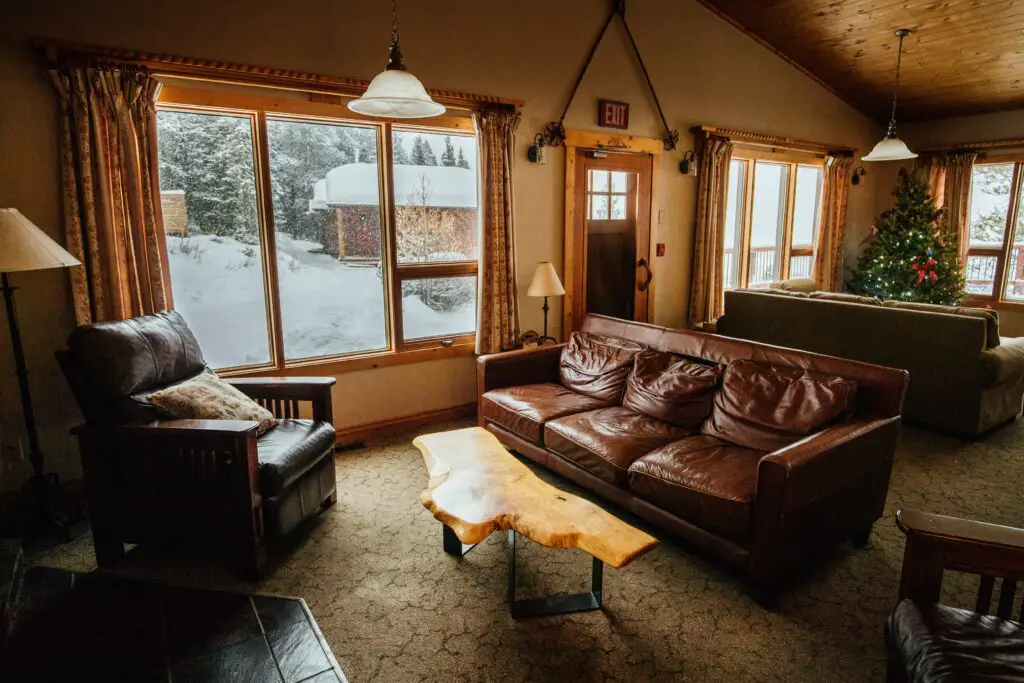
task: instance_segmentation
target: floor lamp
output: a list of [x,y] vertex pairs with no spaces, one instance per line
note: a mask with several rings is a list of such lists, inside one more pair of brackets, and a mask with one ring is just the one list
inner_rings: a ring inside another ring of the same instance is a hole
[[539,262],[536,267],[533,277],[527,291],[527,296],[544,298],[543,310],[544,318],[543,336],[538,340],[538,345],[543,346],[548,340],[552,343],[558,343],[553,337],[548,336],[548,315],[549,309],[548,296],[561,296],[566,293],[551,262]]
[[[14,272],[76,266],[81,263],[14,208],[0,208],[0,288],[3,292],[29,450],[29,459],[34,472],[26,485],[26,493],[32,508],[31,514],[38,514],[37,519],[26,519],[26,529],[60,522],[49,514],[48,498],[54,495],[55,477],[47,478],[44,471],[43,455],[40,449],[29,385],[27,369],[14,299],[15,288],[10,281],[9,274]],[[26,536],[34,535],[29,531]]]

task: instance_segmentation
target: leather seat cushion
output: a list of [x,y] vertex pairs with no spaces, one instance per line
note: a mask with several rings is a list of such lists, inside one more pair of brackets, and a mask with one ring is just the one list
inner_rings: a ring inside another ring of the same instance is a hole
[[628,376],[622,406],[680,427],[695,429],[707,418],[711,411],[713,397],[722,374],[722,366],[697,363],[669,353],[646,350],[636,356],[633,367]]
[[645,348],[640,343],[614,337],[574,331],[560,358],[560,381],[566,387],[576,392],[616,405],[621,403],[627,377],[633,365],[634,357]]
[[736,360],[728,364],[723,377],[722,388],[715,395],[711,415],[702,426],[701,432],[740,446],[766,451],[775,451],[847,417],[853,413],[857,381],[791,366],[758,361]]
[[986,681],[999,682],[1024,680],[1024,628],[1020,623],[939,604],[919,605],[906,598],[895,608],[888,621],[890,645],[898,651],[907,673],[907,680],[933,683],[971,681],[980,683]]
[[671,442],[683,438],[693,432],[649,417],[623,407],[615,406],[557,419],[546,423],[544,439],[547,448],[604,480],[624,488],[628,486],[627,470],[634,461],[649,452]]
[[748,537],[757,481],[758,462],[766,452],[737,446],[710,436],[697,435],[671,443],[636,460],[628,470],[629,486],[636,495],[703,528],[740,542]]
[[257,443],[261,493],[265,496],[275,496],[284,491],[319,461],[326,451],[333,448],[335,440],[335,430],[330,423],[299,419],[283,419],[277,421],[277,426],[258,438]]
[[539,445],[543,445],[544,424],[550,420],[573,414],[589,411],[609,406],[605,401],[576,393],[558,384],[542,383],[491,390],[483,395],[479,404],[482,417],[507,429],[518,436]]

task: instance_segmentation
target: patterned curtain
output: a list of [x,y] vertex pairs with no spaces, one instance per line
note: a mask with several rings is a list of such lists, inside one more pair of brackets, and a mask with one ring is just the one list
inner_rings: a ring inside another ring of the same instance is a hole
[[72,289],[77,324],[122,319],[161,310],[172,306],[158,186],[155,101],[161,85],[142,68],[123,65],[102,65],[89,67],[65,66],[49,71],[60,101],[63,202],[67,249],[86,266],[72,271]]
[[730,164],[733,146],[729,138],[709,134],[704,142],[699,161],[698,199],[689,318],[692,325],[698,326],[716,319],[722,315],[723,285],[724,227]]
[[820,289],[826,291],[841,291],[843,280],[844,245],[847,210],[853,163],[852,154],[830,154],[825,158],[822,194],[822,217],[816,246],[812,277]]
[[934,200],[937,208],[943,208],[944,202],[945,185],[947,172],[947,157],[943,154],[935,154],[920,158],[916,167],[926,174],[930,194]]
[[480,126],[483,155],[483,217],[478,300],[478,319],[476,349],[477,354],[493,353],[512,348],[519,343],[519,325],[513,206],[513,181],[514,135],[521,119],[520,112],[504,108],[490,108],[481,113]]
[[945,180],[943,190],[943,203],[951,230],[958,236],[961,266],[966,267],[969,244],[969,216],[971,183],[973,166],[978,154],[972,151],[948,153],[945,160]]

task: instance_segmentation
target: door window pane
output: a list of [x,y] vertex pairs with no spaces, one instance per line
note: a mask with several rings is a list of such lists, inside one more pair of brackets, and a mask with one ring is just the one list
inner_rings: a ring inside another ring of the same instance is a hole
[[998,257],[991,256],[968,255],[965,271],[966,291],[970,294],[991,295],[993,290]]
[[477,149],[475,137],[410,131],[395,128],[393,135],[393,175],[397,238],[398,263],[476,261],[479,256],[478,238],[479,224]]
[[294,121],[267,118],[279,285],[286,360],[294,360],[386,349],[387,341],[384,288],[380,267],[382,238],[376,128]]
[[755,165],[752,216],[752,223],[749,259],[748,282],[751,287],[764,286],[779,279],[780,262],[779,258],[785,219],[785,198],[788,175],[788,166],[776,163],[756,161]]
[[616,193],[627,193],[627,172],[621,171],[613,171],[611,174],[611,192]]
[[271,361],[254,165],[252,121],[249,117],[159,110],[157,120],[160,187],[175,308],[183,315],[200,343],[207,363],[216,368],[263,364]]
[[821,214],[820,208],[823,171],[820,167],[798,166],[796,178],[795,199],[792,236],[792,248],[813,248],[820,224]]
[[1002,246],[1008,212],[1013,171],[1013,163],[975,165],[972,172],[970,216],[970,247],[997,248]]
[[590,192],[608,192],[609,188],[609,172],[604,170],[590,170]]
[[593,220],[607,220],[609,217],[609,199],[608,195],[590,195],[591,213],[590,218]]
[[623,220],[627,218],[626,209],[626,195],[613,195],[611,198],[611,203],[610,218],[613,220]]
[[476,276],[461,276],[457,277],[418,279],[402,281],[402,306],[403,336],[406,341],[435,337],[452,336],[473,332],[476,328]]
[[1024,186],[1022,186],[1021,195],[1018,199],[1018,207],[1015,227],[1009,254],[1009,260],[1007,264],[1007,273],[1005,298],[1019,301],[1024,299],[1024,206],[1019,201],[1024,198]]
[[724,289],[731,289],[739,286],[740,256],[739,252],[742,239],[743,221],[743,208],[746,166],[745,162],[733,159],[730,163],[730,171],[728,184],[725,223],[723,267]]

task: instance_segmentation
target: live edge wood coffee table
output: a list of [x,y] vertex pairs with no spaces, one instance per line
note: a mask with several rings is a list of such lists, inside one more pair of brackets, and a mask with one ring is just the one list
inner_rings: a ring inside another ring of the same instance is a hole
[[[648,534],[629,525],[591,502],[556,488],[536,477],[531,470],[508,452],[492,434],[479,427],[419,436],[412,442],[422,453],[430,478],[428,486],[421,494],[420,501],[443,525],[443,547],[445,552],[460,557],[497,530],[508,530],[509,556],[508,598],[512,617],[519,618],[600,609],[604,562],[616,568],[624,566],[656,545],[658,541]],[[522,600],[515,599],[515,553],[517,533],[545,546],[553,548],[578,548],[592,556],[592,586],[589,592]]]

